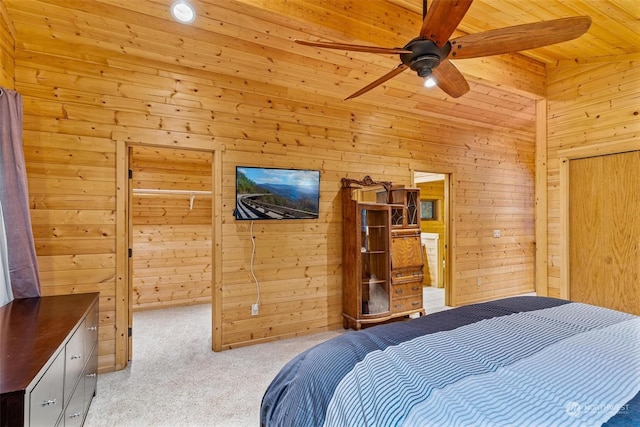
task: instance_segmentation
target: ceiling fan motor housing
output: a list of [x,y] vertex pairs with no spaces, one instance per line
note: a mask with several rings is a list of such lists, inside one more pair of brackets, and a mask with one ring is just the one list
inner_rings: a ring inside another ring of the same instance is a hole
[[413,52],[400,54],[400,58],[402,62],[416,72],[421,77],[425,77],[431,74],[432,70],[438,66],[442,60],[446,58],[451,50],[451,43],[448,41],[440,48],[431,40],[419,37],[414,39],[407,44],[404,48]]

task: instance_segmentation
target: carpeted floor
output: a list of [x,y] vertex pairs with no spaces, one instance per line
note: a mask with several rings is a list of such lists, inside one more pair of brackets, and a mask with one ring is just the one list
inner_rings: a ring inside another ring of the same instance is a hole
[[[133,360],[125,370],[99,375],[97,395],[92,402],[85,423],[86,427],[146,426],[197,427],[204,426],[227,427],[249,427],[259,425],[259,408],[263,393],[275,375],[293,356],[310,347],[345,332],[339,330],[224,351],[217,353],[211,351],[211,305],[191,306],[134,313]],[[424,301],[427,314],[444,309],[444,289],[424,288]]]
[[259,426],[259,408],[263,393],[280,368],[296,354],[316,344],[343,333],[343,330],[333,331],[219,352],[212,352],[210,347],[211,325],[211,305],[192,306],[134,313],[134,335],[133,360],[125,370],[99,375],[97,395],[92,402],[85,423],[85,427],[146,426],[197,427],[201,426],[240,427]]

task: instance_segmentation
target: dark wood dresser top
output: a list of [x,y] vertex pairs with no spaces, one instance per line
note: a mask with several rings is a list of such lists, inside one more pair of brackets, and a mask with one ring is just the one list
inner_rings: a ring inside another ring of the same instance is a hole
[[64,341],[73,331],[90,309],[98,298],[99,293],[88,293],[32,298],[16,299],[0,308],[0,394],[8,393],[25,390]]

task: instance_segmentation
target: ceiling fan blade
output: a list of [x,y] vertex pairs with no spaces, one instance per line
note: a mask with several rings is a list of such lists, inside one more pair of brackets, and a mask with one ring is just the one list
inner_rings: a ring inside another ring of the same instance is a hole
[[371,46],[355,45],[351,44],[327,42],[314,42],[305,40],[295,39],[296,43],[308,46],[342,50],[362,52],[372,53],[391,54],[411,53],[413,51],[402,48],[390,48]]
[[577,16],[514,26],[463,36],[452,41],[452,48],[450,57],[456,59],[462,59],[505,54],[546,46],[570,40],[578,37],[587,32],[591,24],[591,18],[587,16]]
[[422,27],[420,31],[420,37],[430,39],[440,48],[447,42],[457,27],[471,5],[473,0],[434,0],[423,21]]
[[450,96],[457,98],[467,93],[470,89],[468,83],[462,73],[456,68],[454,64],[447,59],[445,59],[435,68],[433,69],[432,74],[437,86]]
[[378,86],[388,80],[399,74],[409,67],[402,63],[395,68],[386,74],[351,95],[344,99],[346,100],[344,101],[354,98],[363,94]]

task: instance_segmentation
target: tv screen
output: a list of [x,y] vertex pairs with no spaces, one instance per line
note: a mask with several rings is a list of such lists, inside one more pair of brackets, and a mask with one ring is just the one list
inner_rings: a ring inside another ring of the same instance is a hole
[[317,219],[319,214],[319,192],[320,172],[316,170],[306,170],[271,168],[236,166],[236,206],[234,213],[237,220],[270,220],[293,219]]

